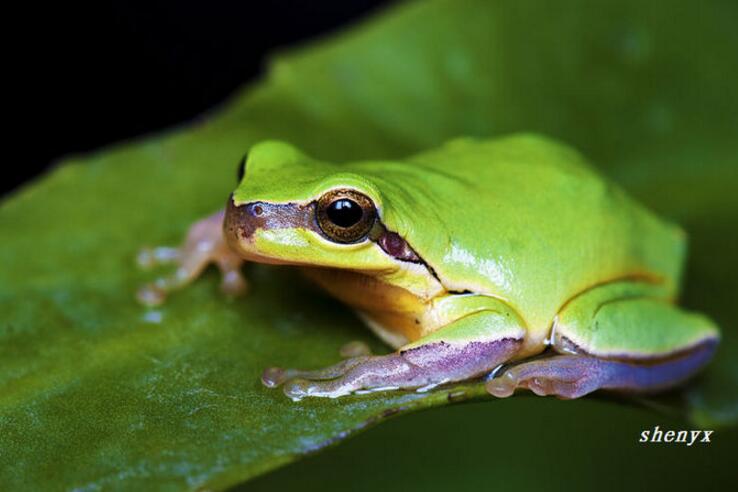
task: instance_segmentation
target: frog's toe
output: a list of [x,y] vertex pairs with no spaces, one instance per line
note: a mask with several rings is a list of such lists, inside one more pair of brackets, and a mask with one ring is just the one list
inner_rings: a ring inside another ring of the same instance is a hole
[[269,388],[273,388],[279,386],[289,379],[288,371],[282,368],[278,367],[270,367],[263,371],[261,378],[261,381],[263,385]]
[[526,381],[525,386],[534,393],[539,396],[546,396],[550,395],[565,399],[570,399],[577,398],[595,390],[595,386],[585,384],[587,380],[579,381],[565,381],[553,378],[537,377]]
[[138,289],[136,296],[137,300],[143,305],[151,307],[161,305],[166,298],[166,291],[158,287],[156,282],[145,285]]
[[600,361],[596,358],[580,356],[555,356],[549,358],[528,362],[512,367],[496,378],[489,380],[486,384],[486,388],[489,393],[497,397],[507,397],[512,395],[517,388],[528,389],[540,396],[551,395],[566,399],[571,399],[583,396],[599,388],[602,383]]
[[400,384],[382,384],[375,380],[366,380],[364,371],[359,371],[359,374],[349,374],[343,377],[327,381],[322,381],[310,380],[299,378],[292,379],[284,384],[283,393],[295,402],[307,397],[336,398],[352,394],[364,394],[383,391],[397,390],[404,386]]
[[168,275],[159,277],[152,282],[144,285],[137,291],[136,298],[143,304],[149,306],[154,306],[162,304],[166,299],[168,293],[186,285],[197,276],[195,274],[180,266],[172,273]]
[[516,375],[510,372],[507,372],[502,375],[488,381],[485,386],[487,391],[494,396],[501,398],[509,397],[513,394],[516,388],[520,386],[519,381]]
[[183,250],[179,248],[161,246],[163,247],[145,247],[140,250],[136,259],[137,265],[144,270],[150,270],[157,267],[174,264],[179,267],[169,275],[159,277],[154,281],[143,286],[138,290],[136,296],[139,302],[148,306],[154,306],[162,304],[165,300],[168,292],[186,284],[194,275],[182,266],[185,258]]
[[[288,380],[284,385],[283,393],[295,402],[307,397],[336,398],[352,394],[364,394],[373,392],[395,390],[405,387],[416,387],[428,383],[425,379],[421,377],[422,381],[413,381],[413,378],[394,382],[390,376],[394,371],[395,375],[398,370],[385,372],[384,364],[394,365],[395,360],[376,361],[376,359],[365,363],[357,365],[348,370],[345,374],[337,378],[326,380],[306,379],[299,377]],[[399,368],[400,373],[407,373],[409,368]]]
[[148,270],[158,266],[176,263],[180,257],[180,251],[178,248],[170,247],[144,247],[139,252],[136,258],[136,262],[139,267],[144,270]]
[[226,270],[221,269],[222,277],[220,287],[222,292],[228,296],[238,296],[248,292],[248,284],[240,269]]
[[327,368],[314,371],[304,371],[275,368],[268,369],[261,375],[264,386],[274,387],[284,383],[284,393],[294,401],[307,397],[323,397],[334,398],[354,393],[358,394],[404,388],[416,388],[426,386],[434,382],[431,374],[408,362],[398,353],[381,356],[361,356],[350,358]]
[[347,384],[339,382],[326,382],[314,381],[298,378],[288,381],[284,386],[283,391],[285,395],[294,401],[298,401],[306,397],[313,397],[336,398],[347,395],[352,393],[353,389],[351,384]]
[[272,367],[268,368],[262,373],[261,380],[266,387],[273,388],[292,380],[299,379],[310,381],[320,381],[338,378],[344,375],[350,370],[368,359],[368,357],[360,356],[346,359],[336,364],[317,370],[310,370],[288,369],[277,367]]

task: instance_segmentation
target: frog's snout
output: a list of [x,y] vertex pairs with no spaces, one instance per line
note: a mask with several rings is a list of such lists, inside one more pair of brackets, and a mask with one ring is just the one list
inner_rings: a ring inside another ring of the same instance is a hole
[[226,209],[223,225],[224,236],[229,244],[235,244],[244,241],[249,241],[257,229],[266,227],[265,206],[258,202],[236,205],[233,201],[232,197],[229,197]]

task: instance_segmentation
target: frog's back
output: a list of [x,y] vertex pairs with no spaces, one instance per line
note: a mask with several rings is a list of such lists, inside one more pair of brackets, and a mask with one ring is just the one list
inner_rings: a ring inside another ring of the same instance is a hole
[[[565,302],[590,287],[618,279],[636,278],[663,283],[672,294],[676,294],[684,250],[684,235],[678,228],[661,220],[603,178],[574,150],[545,138],[528,135],[516,135],[494,140],[456,140],[439,149],[410,158],[414,165],[382,170],[381,179],[398,190],[384,205],[385,218],[389,226],[396,228],[434,269],[448,289],[493,295],[507,300],[532,327],[546,328]],[[424,224],[422,233],[414,229],[414,224]]]

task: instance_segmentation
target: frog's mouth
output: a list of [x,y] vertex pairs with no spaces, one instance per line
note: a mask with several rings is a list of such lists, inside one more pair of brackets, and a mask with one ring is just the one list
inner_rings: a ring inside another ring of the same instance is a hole
[[[335,244],[320,227],[317,220],[317,202],[301,203],[281,203],[253,202],[236,205],[232,196],[228,199],[223,226],[224,235],[229,245],[248,259],[264,263],[301,264],[296,261],[286,261],[260,254],[255,242],[258,231],[267,231],[280,229],[309,231],[326,240]],[[378,217],[365,239],[356,243],[341,245],[348,248],[353,248],[370,241],[377,244],[386,254],[399,261],[414,263],[425,263],[409,244],[398,234],[387,229]]]

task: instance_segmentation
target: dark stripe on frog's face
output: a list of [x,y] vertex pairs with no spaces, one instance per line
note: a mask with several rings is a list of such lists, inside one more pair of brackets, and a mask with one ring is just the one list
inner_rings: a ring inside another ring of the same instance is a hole
[[[252,202],[236,206],[231,195],[228,200],[224,222],[224,234],[228,242],[238,251],[237,245],[242,242],[251,242],[256,230],[283,229],[299,229],[310,230],[332,242],[321,229],[317,222],[316,201],[305,204],[297,203],[274,204],[263,202]],[[396,233],[388,230],[378,218],[367,238],[379,245],[384,252],[400,261],[419,263],[423,262],[408,243]]]
[[291,229],[298,228],[310,230],[320,234],[320,229],[316,221],[315,206],[314,201],[307,204],[288,203],[282,204],[273,204],[262,202],[255,202],[238,205],[234,204],[232,197],[229,197],[224,220],[224,233],[228,241],[249,241],[257,229]]

